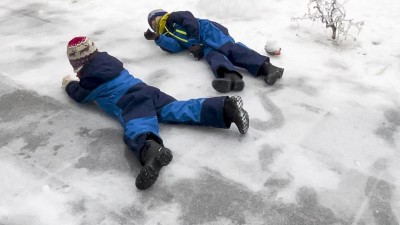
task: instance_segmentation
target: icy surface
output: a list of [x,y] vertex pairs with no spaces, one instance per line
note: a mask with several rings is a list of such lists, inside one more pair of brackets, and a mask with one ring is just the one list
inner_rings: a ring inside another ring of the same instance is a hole
[[[398,0],[352,0],[346,5],[349,17],[365,21],[365,26],[357,41],[349,40],[334,48],[327,39],[331,35],[317,22],[292,23],[289,18],[305,14],[307,1],[204,0],[156,1],[96,0],[1,0],[0,8],[0,224],[8,225],[143,224],[147,225],[206,224],[342,225],[399,225],[400,215],[400,47],[399,42],[400,4]],[[230,130],[184,126],[161,125],[161,134],[167,147],[174,151],[174,161],[163,170],[157,183],[148,191],[139,191],[133,186],[140,165],[122,141],[122,131],[118,123],[99,112],[95,105],[79,105],[70,100],[60,87],[62,77],[73,72],[66,57],[66,44],[72,37],[84,35],[91,37],[99,48],[121,59],[132,74],[179,99],[186,99],[220,95],[211,88],[212,75],[205,61],[196,62],[185,53],[169,55],[142,37],[147,27],[147,13],[154,8],[163,8],[168,11],[189,10],[199,17],[213,19],[229,27],[232,37],[263,54],[266,40],[278,40],[283,55],[271,58],[272,63],[285,68],[285,76],[272,87],[244,72],[245,90],[240,93],[251,119],[251,126],[247,135],[241,136],[233,126]]]

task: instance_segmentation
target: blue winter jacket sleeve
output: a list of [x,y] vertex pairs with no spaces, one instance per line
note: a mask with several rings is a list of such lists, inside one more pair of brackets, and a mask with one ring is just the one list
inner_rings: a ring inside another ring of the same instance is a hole
[[173,27],[174,23],[178,24],[184,28],[188,36],[191,45],[195,45],[200,44],[199,29],[199,24],[198,19],[194,17],[192,13],[189,11],[178,11],[170,13],[170,14],[167,20],[167,24],[165,24],[169,27]]
[[91,90],[88,90],[82,87],[81,86],[78,81],[71,81],[66,87],[66,91],[69,97],[70,97],[77,102],[83,102],[83,101],[91,92]]
[[172,53],[180,52],[181,51],[185,49],[180,45],[180,44],[178,41],[171,37],[169,37],[165,35],[160,35],[158,39],[155,40],[156,44],[163,50]]

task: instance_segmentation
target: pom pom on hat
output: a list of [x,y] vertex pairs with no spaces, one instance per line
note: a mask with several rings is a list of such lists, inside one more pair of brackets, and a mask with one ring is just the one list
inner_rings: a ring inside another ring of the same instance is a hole
[[97,48],[93,42],[87,37],[82,37],[76,37],[72,39],[68,42],[67,49],[67,55],[70,62],[74,70],[74,72],[79,72],[82,68],[91,58],[94,54],[98,52]]

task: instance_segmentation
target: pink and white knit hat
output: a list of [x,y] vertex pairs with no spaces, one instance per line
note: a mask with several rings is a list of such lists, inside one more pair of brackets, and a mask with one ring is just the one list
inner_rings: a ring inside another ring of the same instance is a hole
[[79,72],[82,68],[90,59],[94,54],[98,52],[97,48],[93,42],[87,37],[75,37],[69,41],[67,47],[67,55],[70,62],[74,70],[74,72]]

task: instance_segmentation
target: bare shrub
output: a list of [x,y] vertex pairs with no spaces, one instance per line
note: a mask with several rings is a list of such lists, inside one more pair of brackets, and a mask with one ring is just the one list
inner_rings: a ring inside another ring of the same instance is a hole
[[357,36],[360,33],[363,27],[364,23],[363,21],[357,22],[353,22],[353,19],[346,19],[346,11],[344,7],[345,1],[343,3],[339,3],[338,0],[311,0],[308,4],[308,11],[301,17],[293,17],[292,21],[297,21],[308,19],[314,21],[320,21],[324,24],[326,28],[330,28],[332,31],[332,42],[337,43],[341,36],[345,39],[351,36],[355,40],[356,38],[352,35],[349,32],[351,28],[355,28],[357,32]]

